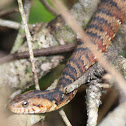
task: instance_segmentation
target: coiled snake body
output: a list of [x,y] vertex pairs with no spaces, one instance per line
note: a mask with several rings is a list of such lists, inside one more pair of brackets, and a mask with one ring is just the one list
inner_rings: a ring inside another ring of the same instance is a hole
[[[8,105],[10,110],[15,113],[43,113],[52,111],[56,110],[60,108],[72,100],[76,93],[76,91],[73,92],[69,94],[65,94],[63,93],[63,89],[65,86],[70,84],[83,75],[86,70],[93,64],[96,62],[96,58],[94,56],[84,44],[84,42],[80,42],[74,52],[64,70],[59,80],[57,88],[53,90],[39,91],[41,90],[33,90],[25,93],[21,95],[16,96]],[[103,0],[96,14],[89,25],[87,30],[86,31],[92,40],[98,47],[98,49],[102,51],[103,52],[105,52],[116,33],[119,27],[123,22],[126,16],[126,0]]]

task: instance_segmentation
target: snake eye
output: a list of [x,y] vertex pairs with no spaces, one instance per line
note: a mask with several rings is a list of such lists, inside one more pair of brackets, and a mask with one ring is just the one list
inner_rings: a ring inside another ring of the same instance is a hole
[[28,101],[24,101],[22,104],[23,107],[27,107],[28,105]]

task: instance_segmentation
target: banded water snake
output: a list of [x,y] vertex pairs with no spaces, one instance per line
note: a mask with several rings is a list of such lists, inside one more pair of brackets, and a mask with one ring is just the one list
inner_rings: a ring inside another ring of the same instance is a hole
[[[96,58],[94,56],[87,47],[86,48],[84,42],[80,42],[68,62],[59,80],[58,85],[55,89],[51,90],[39,91],[41,90],[33,90],[17,96],[9,103],[9,108],[12,112],[17,113],[43,113],[53,111],[58,109],[65,105],[72,100],[75,95],[77,91],[75,91],[69,94],[65,94],[63,93],[63,89],[65,86],[70,84],[76,80],[81,76],[82,76],[87,69],[96,62]],[[103,52],[105,52],[116,33],[119,27],[123,22],[126,16],[126,0],[103,0],[97,11],[97,12],[90,23],[86,31],[86,32],[90,37],[94,43],[99,47],[97,48]]]

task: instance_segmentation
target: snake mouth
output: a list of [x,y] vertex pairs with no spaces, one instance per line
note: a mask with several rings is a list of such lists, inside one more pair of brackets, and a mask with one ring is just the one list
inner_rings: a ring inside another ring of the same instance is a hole
[[48,111],[46,106],[44,107],[45,106],[41,106],[31,105],[33,106],[30,105],[26,107],[22,106],[22,102],[15,104],[17,103],[10,102],[8,105],[8,109],[14,113],[21,114],[29,114],[40,113],[44,113]]
[[9,110],[10,110],[14,113],[21,113],[21,114],[25,113],[24,109],[16,108],[14,107],[10,104],[8,104],[8,106]]
[[24,108],[19,108],[13,107],[13,106],[9,104],[8,106],[9,110],[10,110],[14,113],[21,114],[31,114],[40,113],[44,113],[48,110],[45,108],[46,109],[41,109],[36,107]]

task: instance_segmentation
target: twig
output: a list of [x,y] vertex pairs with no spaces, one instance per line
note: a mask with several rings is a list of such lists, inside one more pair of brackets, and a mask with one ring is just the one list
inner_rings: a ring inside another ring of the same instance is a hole
[[91,51],[97,58],[99,62],[103,67],[105,70],[112,74],[112,75],[115,79],[118,84],[118,89],[119,87],[122,91],[122,93],[126,95],[126,83],[124,79],[120,73],[116,71],[112,65],[112,64],[109,63],[100,51],[97,50],[97,46],[93,44],[92,43],[89,37],[84,31],[78,24],[77,22],[72,16],[69,11],[60,1],[56,0],[51,0],[54,5],[64,18],[66,22],[70,25],[74,32],[76,32],[79,36],[80,39],[86,43],[86,47],[88,47]]
[[[44,48],[33,50],[34,57],[42,56],[55,55],[64,53],[68,52],[73,51],[77,44],[78,43],[71,43],[73,44],[68,44],[64,45],[56,46],[45,48]],[[0,58],[0,64],[6,63],[14,60],[21,59],[25,59],[29,58],[29,52],[27,51],[23,52],[17,52],[13,54],[10,54],[6,56]]]
[[[44,48],[33,50],[34,56],[45,56],[54,55],[61,54],[67,52],[73,51],[77,44],[78,43],[73,43],[71,44],[67,44],[58,46],[54,46],[46,48]],[[22,59],[30,57],[29,56],[29,55],[27,51],[23,52],[20,52],[15,54],[18,59]]]
[[[12,49],[11,52],[11,53],[15,53],[19,48],[22,44],[24,40],[25,34],[25,32],[23,26],[23,22],[21,22],[20,28],[18,32],[17,36]],[[24,10],[26,15],[27,22],[29,19],[29,15],[31,6],[31,2],[29,0],[25,0],[24,6]]]
[[[86,77],[84,73],[82,76],[72,83],[64,88],[64,93],[66,94],[70,93],[75,90],[83,84],[86,83],[87,79],[87,75]],[[99,87],[104,88],[110,88],[110,85],[108,84],[101,84],[103,85],[99,84]]]
[[39,90],[40,89],[39,86],[38,81],[37,74],[35,70],[34,57],[33,53],[32,46],[31,42],[32,40],[28,27],[26,18],[23,7],[22,0],[18,0],[19,10],[21,14],[22,20],[24,24],[25,31],[27,40],[28,42],[29,50],[30,58],[32,65],[32,70],[34,77],[35,85],[37,90],[38,89]]
[[[19,29],[21,25],[19,23],[12,21],[8,20],[0,19],[0,26],[11,28],[17,30]],[[30,28],[32,25],[29,25]]]
[[96,126],[97,124],[98,110],[100,103],[101,105],[100,97],[102,93],[101,92],[99,87],[97,87],[97,84],[93,84],[95,83],[91,84],[90,84],[88,88],[87,90],[86,88],[87,97],[87,101],[86,99],[87,103],[86,101],[87,105],[87,116],[88,114],[87,126]]
[[8,63],[9,62],[15,60],[15,55],[14,54],[11,54],[7,55],[3,57],[0,58],[0,64]]
[[17,12],[19,12],[17,8],[13,8],[15,9],[1,11],[0,13],[0,17],[4,16]]
[[57,15],[57,14],[54,8],[49,5],[47,1],[48,0],[40,0],[43,5],[52,13],[55,15]]
[[16,30],[20,28],[20,24],[16,22],[7,20],[0,19],[0,26],[6,27],[14,29],[16,29]]
[[61,116],[66,125],[67,126],[72,126],[65,113],[63,109],[62,109],[58,111],[60,112],[59,113]]

